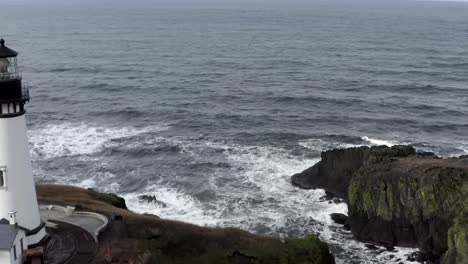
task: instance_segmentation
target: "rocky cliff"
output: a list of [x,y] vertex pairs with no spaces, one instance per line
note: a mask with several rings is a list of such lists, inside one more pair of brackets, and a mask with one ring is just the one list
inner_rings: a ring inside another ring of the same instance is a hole
[[392,147],[380,146],[370,148],[366,147],[332,150],[322,153],[322,160],[311,168],[292,177],[293,184],[308,188],[322,188],[340,197],[347,199],[349,210],[349,225],[356,238],[362,241],[388,246],[402,246],[419,247],[422,253],[419,258],[436,262],[442,260],[444,264],[466,263],[468,252],[466,235],[468,214],[468,161],[462,158],[456,159],[442,159],[430,153],[417,153],[411,146],[396,146]]
[[342,198],[346,198],[349,184],[352,176],[364,163],[370,160],[377,160],[388,157],[403,157],[416,154],[415,148],[408,146],[394,146],[390,148],[385,146],[379,146],[377,147],[363,147],[343,149],[335,149],[322,152],[320,161],[310,168],[302,172],[292,176],[292,184],[305,189],[318,188],[324,189],[338,197]]
[[444,256],[442,262],[443,264],[460,263],[468,263],[468,224],[465,217],[465,221],[461,220],[456,220],[454,224],[451,227],[448,232],[448,251]]
[[462,160],[409,157],[405,158],[396,158],[374,162],[368,162],[355,172],[350,182],[348,192],[349,222],[352,232],[359,240],[391,246],[397,245],[404,246],[418,246],[423,254],[422,258],[428,260],[437,260],[447,251],[448,245],[447,241],[449,228],[454,224],[454,220],[466,221],[468,206],[468,163]]
[[70,186],[50,185],[37,185],[38,201],[43,205],[54,204],[65,206],[71,205],[79,209],[100,213],[110,218],[118,214],[120,220],[110,221],[110,226],[100,236],[98,253],[91,263],[110,263],[107,256],[111,247],[111,263],[133,263],[137,264],[156,263],[185,263],[248,264],[281,264],[298,263],[321,264],[335,264],[334,258],[326,244],[313,235],[303,238],[295,238],[281,239],[272,237],[256,235],[236,228],[203,227],[175,221],[161,219],[153,215],[142,215],[134,213],[126,209],[125,200],[113,194],[106,194]]

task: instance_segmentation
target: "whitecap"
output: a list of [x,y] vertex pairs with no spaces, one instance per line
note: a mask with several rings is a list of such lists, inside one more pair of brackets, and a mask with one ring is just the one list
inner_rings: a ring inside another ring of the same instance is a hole
[[383,145],[388,146],[390,147],[399,144],[395,141],[391,140],[386,140],[370,138],[366,136],[362,137],[363,138],[361,139],[365,141],[369,144],[368,145],[374,146],[378,146]]
[[136,135],[147,132],[161,131],[167,129],[167,126],[154,126],[142,128],[128,127],[105,127],[82,123],[77,124],[73,123],[63,123],[59,124],[50,124],[37,129],[30,130],[29,135],[29,139],[32,159],[46,159],[65,156],[82,155],[91,154],[98,151],[112,140]]
[[[128,207],[133,211],[137,213],[147,213],[154,214],[166,219],[182,221],[200,225],[204,225],[215,226],[219,224],[219,219],[210,215],[210,212],[205,211],[202,204],[198,200],[178,189],[156,185],[150,185],[144,190],[140,192],[125,194],[122,195],[126,202]],[[154,204],[140,201],[139,196],[143,195],[154,195],[160,201],[164,203],[166,207],[159,206]]]

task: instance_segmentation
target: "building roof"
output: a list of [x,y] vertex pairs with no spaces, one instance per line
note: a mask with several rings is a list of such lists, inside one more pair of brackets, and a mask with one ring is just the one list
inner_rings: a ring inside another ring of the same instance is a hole
[[15,57],[19,54],[17,52],[5,46],[5,42],[4,39],[0,39],[0,58],[4,58]]
[[12,247],[18,232],[18,228],[15,226],[8,224],[0,224],[0,250],[5,249],[6,249],[10,250]]

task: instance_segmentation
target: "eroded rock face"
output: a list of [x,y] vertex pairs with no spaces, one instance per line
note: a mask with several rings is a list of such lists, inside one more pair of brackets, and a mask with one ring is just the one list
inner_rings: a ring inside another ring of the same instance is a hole
[[465,219],[465,221],[456,221],[448,231],[448,251],[444,256],[442,262],[443,264],[462,263],[468,263],[468,219]]
[[292,184],[305,188],[321,188],[339,197],[347,199],[349,208],[349,218],[347,223],[358,240],[388,247],[399,246],[419,247],[421,253],[417,255],[419,260],[427,260],[431,263],[441,261],[446,264],[468,263],[468,157],[442,159],[431,153],[417,153],[412,146],[396,146],[392,147],[380,146],[371,148],[365,147],[331,150],[322,153],[322,160],[310,168],[292,177]]
[[[356,171],[350,180],[348,192],[349,222],[353,233],[358,240],[390,246],[418,246],[425,260],[438,260],[448,249],[447,234],[455,219],[466,221],[468,214],[468,162],[461,159],[438,159],[412,156],[414,157],[388,159],[375,162],[367,162]],[[458,262],[444,262],[448,263],[460,263]],[[459,252],[455,248],[453,252]]]
[[168,206],[163,202],[157,199],[156,196],[152,195],[139,195],[138,198],[140,202],[152,203],[158,206],[158,207],[165,208]]
[[348,216],[344,214],[338,213],[334,213],[330,214],[330,216],[333,221],[338,224],[345,225],[348,223]]
[[403,146],[400,145],[391,147],[384,146],[351,148],[345,149],[334,149],[321,153],[321,161],[316,164],[312,167],[298,174],[292,175],[292,184],[306,189],[317,188],[325,189],[340,198],[346,198],[349,184],[352,176],[362,165],[368,162],[376,162],[385,158],[398,157],[404,157],[417,154],[415,150],[412,146]]

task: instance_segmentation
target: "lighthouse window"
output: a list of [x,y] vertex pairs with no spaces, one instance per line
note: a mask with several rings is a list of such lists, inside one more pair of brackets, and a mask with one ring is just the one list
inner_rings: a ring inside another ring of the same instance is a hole
[[0,167],[0,188],[5,188],[6,186],[6,167]]

